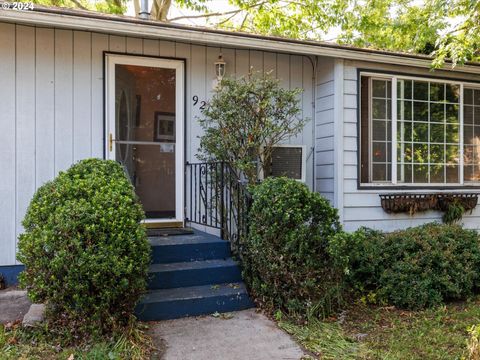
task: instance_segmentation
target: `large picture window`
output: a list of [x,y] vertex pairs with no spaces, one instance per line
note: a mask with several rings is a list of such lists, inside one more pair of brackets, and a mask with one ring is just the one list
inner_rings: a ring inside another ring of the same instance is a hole
[[362,184],[379,185],[431,185],[431,186],[472,184],[480,181],[480,88],[476,89],[473,85],[453,81],[362,73],[360,80],[360,178]]

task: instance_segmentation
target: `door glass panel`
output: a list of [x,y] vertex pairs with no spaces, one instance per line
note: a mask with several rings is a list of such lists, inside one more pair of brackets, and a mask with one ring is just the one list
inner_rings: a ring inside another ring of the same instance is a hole
[[176,116],[175,112],[176,104],[175,94],[176,80],[176,74],[174,69],[115,64],[116,143],[115,154],[117,161],[123,165],[134,186],[148,218],[175,218],[176,193],[175,188],[175,170]]

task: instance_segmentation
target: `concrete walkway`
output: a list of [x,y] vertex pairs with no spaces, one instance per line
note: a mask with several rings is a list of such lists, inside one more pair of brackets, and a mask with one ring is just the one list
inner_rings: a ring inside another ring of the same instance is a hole
[[8,288],[0,291],[0,323],[14,322],[18,320],[22,320],[25,314],[29,309],[31,304],[27,297],[27,292],[19,290]]
[[252,309],[243,311],[231,313],[217,317],[211,316],[185,318],[176,320],[163,321],[151,325],[151,334],[160,347],[165,348],[163,360],[271,360],[296,360],[301,359],[305,352],[284,332],[276,326],[276,324],[263,315]]

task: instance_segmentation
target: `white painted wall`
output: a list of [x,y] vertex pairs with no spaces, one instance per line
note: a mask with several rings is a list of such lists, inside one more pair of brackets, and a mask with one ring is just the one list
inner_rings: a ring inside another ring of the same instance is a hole
[[[242,49],[220,48],[169,41],[118,36],[91,32],[31,27],[0,22],[0,97],[2,104],[0,119],[0,173],[2,177],[0,185],[0,265],[15,265],[16,239],[22,230],[21,223],[30,200],[37,188],[76,161],[90,157],[103,157],[104,140],[103,107],[103,52],[107,51],[186,59],[186,100],[187,142],[186,160],[194,161],[199,142],[200,129],[195,119],[200,116],[199,105],[193,107],[192,98],[196,94],[201,101],[211,98],[212,83],[214,79],[214,62],[221,51],[227,64],[227,75],[245,76],[251,67],[260,71],[272,70],[287,88],[301,87],[305,89],[301,97],[304,117],[313,118],[313,67],[308,57]],[[313,121],[309,121],[302,134],[289,142],[306,145],[307,151],[313,148]],[[313,156],[309,151],[307,163],[307,184],[313,184]]]
[[[343,107],[343,121],[344,125],[343,134],[343,222],[346,230],[351,231],[363,226],[384,230],[393,230],[422,224],[426,222],[441,221],[441,213],[432,211],[418,213],[413,216],[406,214],[388,214],[381,208],[379,194],[384,193],[397,193],[402,191],[397,189],[385,190],[358,190],[357,185],[357,110],[358,106],[357,99],[357,69],[383,70],[393,72],[409,73],[413,75],[432,76],[431,72],[427,69],[409,68],[373,63],[346,60],[344,66]],[[463,219],[464,225],[469,228],[480,229],[480,205],[471,214],[467,213]],[[437,72],[436,76],[454,77],[465,80],[480,80],[480,76],[475,76],[471,74],[465,75],[454,73]],[[450,191],[461,191],[472,192],[472,190],[452,190]],[[426,192],[429,190],[418,190],[418,192]],[[437,189],[429,192],[439,192]]]

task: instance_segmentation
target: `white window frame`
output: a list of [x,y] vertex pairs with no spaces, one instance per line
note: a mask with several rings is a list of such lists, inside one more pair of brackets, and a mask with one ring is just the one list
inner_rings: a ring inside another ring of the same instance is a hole
[[[407,187],[416,188],[420,187],[425,188],[431,187],[436,188],[440,187],[451,188],[479,186],[480,182],[464,182],[464,161],[463,157],[464,149],[463,129],[464,125],[464,91],[465,87],[471,89],[480,90],[480,84],[459,80],[435,78],[384,73],[360,71],[358,80],[360,83],[362,77],[369,77],[368,98],[368,102],[369,142],[368,140],[369,153],[368,174],[370,180],[372,177],[372,163],[371,159],[372,151],[372,87],[371,85],[372,79],[387,80],[391,80],[391,110],[392,114],[391,139],[391,181],[371,182],[366,183],[359,181],[360,187]],[[459,183],[398,183],[397,180],[397,121],[397,83],[398,79],[420,81],[433,82],[445,84],[454,84],[459,85],[460,89],[459,104],[459,139],[459,179]],[[361,113],[361,87],[359,87],[358,106],[358,112]],[[361,131],[359,130],[358,148],[361,153],[361,145]],[[359,161],[358,168],[361,166],[359,156]],[[357,128],[361,129],[361,125]],[[361,120],[359,115],[359,121]]]

